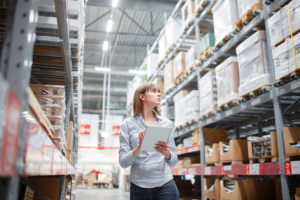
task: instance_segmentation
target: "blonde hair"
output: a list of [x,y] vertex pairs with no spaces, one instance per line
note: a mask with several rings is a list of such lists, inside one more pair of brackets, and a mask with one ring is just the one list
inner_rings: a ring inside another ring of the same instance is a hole
[[[156,90],[160,91],[159,90],[154,84],[150,83],[145,83],[138,87],[135,91],[133,99],[133,117],[135,117],[142,111],[143,103],[139,97],[140,94],[144,94],[148,91],[152,91]],[[158,106],[153,109],[154,112],[155,110],[156,114],[160,115],[160,107]]]

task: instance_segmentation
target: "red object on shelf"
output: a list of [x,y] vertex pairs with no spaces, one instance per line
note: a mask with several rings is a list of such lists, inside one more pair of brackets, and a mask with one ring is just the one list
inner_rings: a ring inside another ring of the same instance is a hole
[[200,145],[194,145],[189,147],[178,149],[176,151],[178,156],[179,155],[193,152],[200,151]]
[[104,173],[98,170],[92,170],[88,173],[99,174],[101,174]]
[[121,126],[117,125],[118,126],[112,126],[113,135],[118,136],[120,135],[120,130]]
[[5,124],[3,131],[3,136],[2,141],[3,139],[1,154],[2,152],[0,163],[0,175],[3,176],[13,176],[14,174],[18,148],[19,131],[21,111],[21,103],[17,96],[16,96],[12,90],[10,90],[8,94],[6,113]]
[[85,135],[90,135],[90,133],[91,125],[89,124],[80,124],[80,134]]

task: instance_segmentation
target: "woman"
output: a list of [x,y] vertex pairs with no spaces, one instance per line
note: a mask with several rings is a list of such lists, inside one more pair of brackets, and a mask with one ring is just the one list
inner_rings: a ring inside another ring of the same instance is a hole
[[150,83],[142,85],[136,89],[133,101],[133,110],[134,114],[133,118],[129,118],[124,121],[121,126],[119,160],[120,164],[124,169],[131,166],[130,183],[131,181],[130,194],[130,199],[133,200],[179,200],[179,193],[176,185],[174,181],[170,166],[174,166],[178,160],[175,147],[173,132],[171,134],[168,141],[168,144],[164,142],[159,142],[155,147],[156,152],[140,152],[140,149],[143,138],[143,136],[146,126],[153,126],[173,127],[172,122],[166,118],[160,116],[160,113],[158,108],[160,104],[160,93],[154,84],[148,84]]

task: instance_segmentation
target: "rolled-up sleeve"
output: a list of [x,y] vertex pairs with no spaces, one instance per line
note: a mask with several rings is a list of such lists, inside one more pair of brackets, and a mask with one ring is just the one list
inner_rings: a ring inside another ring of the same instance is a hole
[[133,154],[130,143],[130,139],[129,134],[128,125],[126,121],[124,121],[121,126],[120,137],[120,143],[119,158],[119,162],[122,168],[126,168],[130,166],[131,166],[135,159],[135,158],[133,155]]
[[174,140],[174,128],[171,133],[169,138],[168,145],[170,146],[170,150],[171,156],[170,160],[167,160],[167,162],[169,165],[170,166],[175,166],[177,164],[178,160],[177,154],[176,152],[176,148]]

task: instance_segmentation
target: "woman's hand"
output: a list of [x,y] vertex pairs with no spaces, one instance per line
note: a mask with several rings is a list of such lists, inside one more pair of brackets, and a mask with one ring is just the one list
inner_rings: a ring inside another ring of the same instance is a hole
[[144,132],[140,132],[139,135],[139,144],[133,151],[133,156],[136,157],[139,155],[140,150],[144,135]]
[[170,160],[171,156],[170,149],[169,150],[169,145],[164,142],[161,142],[160,140],[160,142],[156,144],[155,149],[157,151],[164,155],[167,160]]

